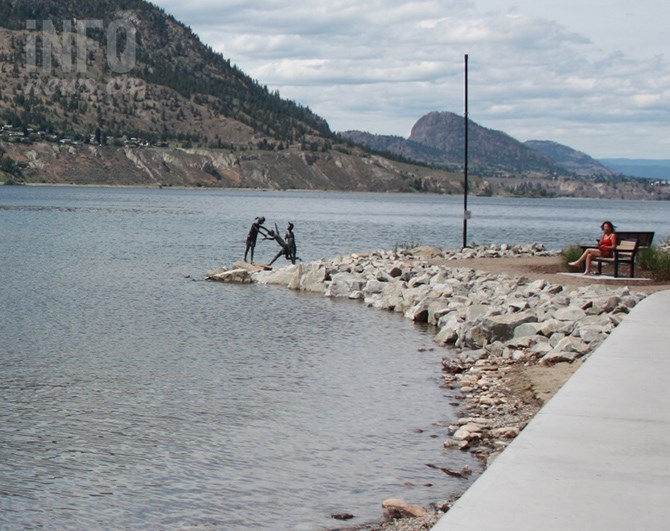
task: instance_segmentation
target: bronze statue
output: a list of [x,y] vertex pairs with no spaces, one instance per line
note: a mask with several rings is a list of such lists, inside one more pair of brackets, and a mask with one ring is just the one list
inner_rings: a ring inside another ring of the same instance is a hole
[[275,239],[280,246],[280,250],[272,260],[269,265],[275,262],[282,254],[294,264],[299,259],[296,254],[297,248],[296,250],[295,236],[293,232],[294,225],[289,222],[287,227],[287,231],[283,240],[279,235],[279,230],[275,223],[275,231],[270,230],[268,235],[270,239]]
[[267,236],[267,230],[263,225],[266,219],[262,216],[256,217],[248,233],[246,240],[246,245],[244,257],[244,261],[247,262],[247,256],[250,251],[250,260],[253,264],[254,255],[254,251],[257,239],[259,232]]

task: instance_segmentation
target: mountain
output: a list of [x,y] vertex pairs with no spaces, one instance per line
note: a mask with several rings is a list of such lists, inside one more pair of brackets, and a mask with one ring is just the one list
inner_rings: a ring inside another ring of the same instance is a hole
[[458,190],[459,178],[445,171],[392,161],[341,141],[330,129],[327,122],[312,111],[267,89],[200,41],[191,30],[158,7],[144,0],[0,0],[0,181],[94,184],[122,184],[324,189],[372,191],[429,191],[451,193]]
[[[255,144],[272,141],[323,141],[332,137],[327,122],[308,109],[269,91],[200,41],[190,29],[151,3],[140,0],[69,0],[54,2],[43,0],[3,0],[0,5],[0,60],[3,64],[0,74],[0,120],[13,126],[83,137],[98,130],[105,137],[140,136],[154,141],[175,139],[204,145]],[[132,52],[127,55],[117,50],[124,47]]]
[[[303,106],[267,89],[200,41],[188,27],[145,0],[0,0],[0,182],[206,186],[251,188],[462,193],[462,159],[463,120],[450,113],[432,113],[417,121],[408,140],[397,137],[375,137],[366,133],[334,134],[325,120]],[[585,197],[660,197],[657,190],[631,183],[625,186],[562,179],[565,172],[554,161],[503,133],[470,123],[472,173],[468,188],[473,194],[566,195]]]
[[525,142],[526,146],[545,155],[566,170],[580,176],[612,176],[617,173],[586,154],[564,145],[552,141],[542,140],[530,140]]
[[663,180],[670,180],[670,160],[664,159],[638,159],[616,158],[609,158],[607,159],[599,159],[601,163],[621,174],[650,179]]
[[[511,172],[525,174],[555,174],[564,173],[550,158],[528,147],[505,133],[483,127],[474,122],[468,121],[468,164],[472,171],[481,175],[503,175]],[[464,119],[456,114],[445,112],[431,112],[420,118],[413,127],[409,136],[409,140],[441,151],[447,161],[463,161],[465,128]]]
[[[357,145],[365,146],[374,152],[390,154],[394,156],[409,160],[437,166],[449,167],[449,164],[445,164],[444,157],[444,153],[439,149],[428,146],[399,136],[389,135],[378,135],[365,132],[351,130],[340,133],[342,137]],[[454,164],[450,166],[454,169],[459,169],[460,164]]]
[[[544,140],[532,140],[522,143],[503,132],[483,127],[472,121],[468,121],[468,164],[474,173],[485,177],[518,175],[535,176],[571,175],[581,177],[611,177],[618,174],[586,154],[555,142]],[[379,152],[387,152],[409,159],[450,169],[454,171],[462,169],[464,158],[464,119],[456,114],[445,112],[431,112],[420,118],[413,127],[408,140],[401,137],[373,135],[356,131],[347,131],[341,134],[352,141],[366,146]]]
[[[567,196],[572,197],[659,199],[670,199],[670,186],[656,185],[620,175],[583,153],[554,142],[536,140],[522,143],[503,132],[485,128],[469,120],[468,125],[468,169],[482,179],[474,193],[480,195],[512,195],[538,197]],[[408,140],[398,136],[376,135],[359,131],[344,131],[341,136],[357,144],[365,146],[379,154],[387,153],[405,160],[412,160],[462,173],[464,162],[464,119],[456,114],[445,112],[431,112],[420,118],[413,127]]]

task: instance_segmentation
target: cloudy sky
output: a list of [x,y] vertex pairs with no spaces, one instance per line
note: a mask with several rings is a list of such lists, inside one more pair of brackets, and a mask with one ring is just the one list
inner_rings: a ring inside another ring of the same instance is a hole
[[670,3],[653,0],[385,0],[301,0],[153,0],[158,5],[189,26],[205,42],[253,78],[324,117],[335,132],[353,129],[407,137],[415,121],[430,111],[448,111],[464,115],[464,55],[469,55],[469,118],[486,127],[503,131],[520,140],[541,139],[563,143],[597,158],[614,157],[670,159],[670,39],[667,34]]

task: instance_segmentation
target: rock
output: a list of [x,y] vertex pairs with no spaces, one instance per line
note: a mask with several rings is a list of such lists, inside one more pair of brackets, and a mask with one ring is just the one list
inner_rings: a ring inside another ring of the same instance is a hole
[[426,510],[417,505],[410,505],[400,499],[387,499],[382,502],[382,507],[384,515],[387,519],[392,519],[408,517],[421,517],[427,514]]
[[442,345],[449,344],[453,344],[457,341],[458,337],[458,333],[461,327],[461,323],[460,323],[455,315],[451,315],[453,316],[445,323],[441,326],[440,331],[435,335],[434,339],[437,343]]
[[397,266],[393,266],[388,270],[387,275],[392,278],[397,278],[401,276],[403,272],[402,273],[402,269]]
[[354,515],[350,513],[338,513],[334,514],[331,514],[331,518],[338,520],[346,520],[353,519]]
[[537,335],[542,328],[542,323],[524,323],[514,328],[513,338],[520,338],[529,336],[533,336]]
[[561,321],[551,318],[553,319],[548,319],[540,323],[540,327],[538,329],[538,333],[546,337],[550,337],[557,333],[561,333],[565,335],[570,334],[574,327],[574,323],[571,322]]
[[519,434],[519,429],[515,427],[502,427],[500,428],[496,428],[491,430],[491,435],[497,438],[507,439],[511,439],[515,437]]
[[465,440],[469,441],[481,438],[481,433],[482,427],[478,424],[473,423],[469,423],[459,427],[453,435],[453,439],[457,441],[461,441]]
[[263,270],[254,272],[253,277],[255,281],[261,284],[266,284],[288,286],[294,282],[295,275],[301,266],[290,266],[288,267],[282,268],[275,270]]
[[245,269],[251,272],[263,271],[267,271],[272,270],[271,266],[263,264],[251,263],[243,261],[235,261],[233,268],[236,269]]
[[481,318],[489,313],[492,308],[488,305],[484,304],[473,304],[465,308],[465,314],[464,318],[468,321],[475,321]]
[[488,351],[485,349],[478,349],[474,350],[464,350],[458,355],[458,359],[466,363],[471,364],[479,360],[488,356]]
[[437,325],[441,317],[445,315],[450,312],[449,304],[445,299],[441,299],[431,301],[428,305],[428,323],[433,325]]
[[495,340],[505,341],[512,338],[514,334],[514,330],[521,325],[535,320],[535,316],[530,312],[523,312],[517,314],[501,315],[493,316],[486,318],[483,322],[484,329],[490,341],[497,341]]
[[462,373],[466,368],[466,366],[458,361],[457,360],[444,358],[442,361],[443,371],[444,371],[450,374],[455,374]]
[[428,316],[429,314],[428,309],[425,303],[421,303],[408,309],[405,313],[405,317],[415,322],[424,323],[428,322]]
[[235,283],[248,284],[252,283],[252,277],[250,271],[246,269],[234,269],[212,274],[207,277],[208,280],[220,281],[221,282]]
[[543,356],[540,360],[542,364],[548,365],[552,365],[561,362],[573,362],[581,357],[579,353],[575,352],[569,352],[557,350],[552,350]]
[[428,273],[424,273],[424,274],[413,278],[408,282],[408,286],[411,288],[423,285],[431,284],[432,275]]
[[342,273],[337,273],[332,276],[330,284],[324,294],[329,297],[349,297],[352,292],[362,290],[365,284],[361,278],[353,273],[341,272]]
[[582,326],[577,329],[578,336],[587,343],[598,342],[602,341],[604,337],[605,333],[602,327],[598,326]]
[[606,296],[602,297],[599,297],[590,301],[592,302],[591,307],[587,313],[592,314],[596,314],[607,313],[611,312],[618,307],[621,302],[620,298],[616,296]]
[[430,285],[420,285],[415,287],[408,287],[404,290],[403,295],[403,299],[405,299],[410,307],[417,305],[425,301],[426,297],[428,296],[431,291]]
[[380,281],[376,279],[368,280],[363,289],[363,291],[366,295],[373,294],[381,294],[385,287],[389,284],[386,282]]
[[[492,245],[463,250],[415,250],[379,251],[290,266],[274,271],[250,271],[252,279],[259,282],[278,283],[300,290],[320,292],[330,296],[364,300],[367,306],[402,313],[408,319],[436,325],[434,341],[454,349],[443,363],[443,381],[454,406],[460,406],[466,417],[449,430],[454,435],[444,445],[474,452],[484,459],[493,452],[501,451],[537,411],[538,404],[528,396],[534,389],[516,389],[509,383],[519,383],[517,374],[540,363],[548,367],[559,362],[574,362],[591,352],[644,296],[624,288],[614,289],[602,286],[567,288],[550,284],[544,280],[530,281],[525,278],[487,273],[468,268],[450,268],[445,260],[482,256],[523,256],[547,253],[542,246],[531,245],[511,247]],[[403,501],[396,507],[389,504],[389,514],[408,515]],[[443,259],[447,265],[431,265],[429,257]],[[223,269],[209,275],[222,274]]]
[[559,350],[572,352],[576,352],[581,354],[585,354],[589,349],[588,345],[581,339],[570,336],[568,336],[559,341],[557,345],[554,348],[554,350]]
[[567,306],[569,307],[557,309],[554,313],[554,318],[560,321],[578,321],[586,317],[586,312],[582,309],[576,306]]
[[489,342],[491,337],[490,330],[485,327],[483,323],[476,323],[475,325],[465,328],[465,332],[461,341],[457,343],[458,346],[470,349],[478,349],[486,346]]
[[317,262],[318,263],[299,264],[296,269],[292,278],[289,283],[290,288],[309,292],[320,293],[325,293],[326,289],[326,284],[327,270],[323,263]]
[[391,282],[384,289],[382,293],[383,303],[382,301],[381,307],[387,309],[405,313],[407,305],[403,296],[406,285],[402,282],[398,281]]

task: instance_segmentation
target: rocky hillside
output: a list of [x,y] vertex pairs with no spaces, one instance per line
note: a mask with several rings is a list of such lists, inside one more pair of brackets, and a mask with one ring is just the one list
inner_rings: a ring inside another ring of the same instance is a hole
[[[503,132],[483,127],[469,120],[468,131],[468,157],[469,169],[476,174],[487,177],[523,176],[532,177],[569,176],[612,176],[618,174],[587,155],[554,142],[534,140],[523,143]],[[409,138],[373,135],[356,131],[348,131],[342,134],[346,138],[380,152],[387,152],[412,160],[451,169],[453,171],[462,171],[464,157],[464,118],[450,112],[432,112],[418,119],[412,129]]]
[[[280,143],[303,142],[325,145],[332,136],[327,123],[308,109],[269,91],[200,41],[191,30],[151,3],[141,0],[67,0],[56,2],[41,0],[3,0],[0,5],[0,121],[18,128],[84,139],[97,133],[100,139],[140,137],[153,143],[172,140],[216,147],[242,145],[274,146]],[[110,41],[130,52],[110,50]]]
[[[394,161],[356,149],[339,146],[327,152],[305,152],[296,147],[278,151],[252,150],[241,151],[205,148],[178,148],[147,146],[103,146],[91,144],[64,144],[48,142],[37,142],[30,145],[0,142],[1,161],[14,160],[21,177],[17,179],[0,171],[0,183],[4,180],[33,183],[50,183],[161,186],[197,186],[242,188],[412,192],[462,193],[462,176],[437,169]],[[475,194],[479,189],[481,180],[474,178],[472,188]]]
[[[409,140],[383,136],[369,151],[365,135],[349,135],[349,142],[331,132],[327,122],[306,107],[284,99],[244,73],[199,40],[188,27],[145,0],[0,0],[0,182],[209,186],[233,187],[460,193],[463,187],[461,171],[463,120],[449,113],[431,113],[417,122]],[[565,182],[553,161],[504,134],[471,124],[471,190],[472,194],[565,195],[603,197],[623,191],[611,183]],[[658,197],[657,190],[634,189],[635,197]]]
[[525,142],[525,145],[536,151],[541,153],[553,160],[564,169],[576,175],[585,176],[601,175],[602,176],[612,176],[619,173],[607,167],[583,152],[577,151],[567,146],[551,141],[531,140]]
[[[473,171],[481,175],[504,175],[510,172],[524,174],[558,174],[566,173],[549,158],[502,132],[486,128],[469,120],[468,129],[468,161]],[[448,161],[464,161],[464,119],[456,114],[445,112],[432,112],[418,119],[411,132],[408,140],[439,150]]]

